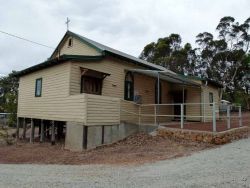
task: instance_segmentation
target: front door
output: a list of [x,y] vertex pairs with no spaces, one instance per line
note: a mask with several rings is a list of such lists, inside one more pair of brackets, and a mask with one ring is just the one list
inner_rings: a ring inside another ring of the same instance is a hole
[[[180,119],[181,112],[181,108],[180,104],[183,103],[187,102],[186,101],[186,95],[187,93],[185,89],[184,93],[183,95],[183,91],[177,91],[173,92],[173,103],[175,104],[174,107],[174,119]],[[184,105],[184,115],[186,115],[186,105]]]

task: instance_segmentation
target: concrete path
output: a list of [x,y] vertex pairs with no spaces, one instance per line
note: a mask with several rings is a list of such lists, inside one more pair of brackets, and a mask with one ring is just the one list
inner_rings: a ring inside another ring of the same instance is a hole
[[141,165],[143,166],[118,166],[96,165],[81,166],[39,165],[0,165],[0,187],[71,187],[105,187],[109,188],[116,187],[190,187],[226,187],[250,187],[250,139],[245,139],[229,144],[225,145],[219,148],[204,151],[191,155],[193,156],[184,157],[172,160],[161,161],[156,163]]

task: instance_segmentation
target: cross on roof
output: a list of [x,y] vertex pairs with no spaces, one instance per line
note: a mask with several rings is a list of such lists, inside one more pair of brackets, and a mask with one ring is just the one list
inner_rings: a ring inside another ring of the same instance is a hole
[[67,32],[69,29],[69,23],[70,21],[68,17],[67,18],[67,19],[65,23],[67,26]]

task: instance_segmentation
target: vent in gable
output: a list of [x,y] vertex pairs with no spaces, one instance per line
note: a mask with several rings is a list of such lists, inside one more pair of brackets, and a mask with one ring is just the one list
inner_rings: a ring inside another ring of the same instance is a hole
[[72,47],[73,45],[73,40],[74,39],[70,38],[68,40],[68,47]]

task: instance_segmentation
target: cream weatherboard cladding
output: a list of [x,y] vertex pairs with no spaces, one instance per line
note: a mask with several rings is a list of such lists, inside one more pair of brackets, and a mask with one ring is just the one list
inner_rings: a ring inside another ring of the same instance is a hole
[[[43,119],[63,121],[70,121],[83,122],[85,118],[84,113],[86,105],[84,105],[85,99],[83,95],[69,96],[69,85],[70,67],[70,63],[65,63],[46,69],[41,70],[21,77],[19,83],[18,108],[18,117],[22,117]],[[35,80],[38,78],[42,78],[42,97],[35,97]]]
[[[101,53],[95,49],[89,46],[88,45],[81,42],[75,38],[71,37],[70,37],[72,40],[72,46],[68,46],[68,43],[69,37],[66,37],[61,46],[60,51],[60,55],[66,54],[69,55],[87,55],[92,56],[101,55]],[[57,53],[52,57],[58,57],[59,53]]]
[[[88,125],[99,125],[103,123],[110,124],[119,124],[120,106],[120,98],[123,98],[125,69],[133,68],[137,68],[137,66],[120,61],[116,61],[111,58],[110,59],[106,59],[100,62],[86,62],[82,63],[72,62],[68,62],[45,69],[20,77],[18,112],[18,117],[22,117],[63,121],[70,121],[81,122]],[[104,79],[103,92],[103,96],[98,96],[87,94],[80,94],[80,88],[81,76],[80,67],[88,68],[109,73],[110,75]],[[43,79],[42,90],[42,97],[35,97],[34,93],[35,91],[35,81],[38,77]],[[101,104],[103,108],[100,107]]]
[[123,100],[121,100],[120,107],[120,116],[121,116],[120,118],[121,122],[126,122],[134,124],[139,124],[139,105],[131,101]]
[[[120,99],[118,98],[109,97],[86,94],[69,95],[69,83],[71,63],[64,63],[60,65],[54,66],[48,69],[41,70],[31,74],[21,77],[20,79],[18,111],[18,117],[41,119],[78,122],[89,125],[101,125],[102,122],[110,125],[115,124],[119,124],[120,119]],[[43,79],[42,90],[42,97],[35,97],[34,93],[35,91],[35,81],[38,77]]]
[[187,120],[194,121],[200,121],[201,119],[201,117],[193,117],[196,116],[200,116],[202,115],[201,106],[201,89],[196,87],[188,87],[187,89],[186,110],[186,115],[190,117],[187,117]]
[[87,108],[86,114],[87,112],[87,118],[86,123],[88,126],[95,125],[116,125],[120,124],[120,99],[118,98],[114,98],[102,96],[95,95],[85,94],[87,103],[86,109]]
[[110,76],[107,76],[103,81],[102,95],[105,96],[123,98],[124,94],[124,81],[126,68],[127,69],[139,68],[139,67],[130,63],[118,60],[119,59],[111,58],[105,58],[104,60],[96,62],[86,62],[82,63],[78,62],[72,62],[71,68],[70,79],[70,94],[73,95],[78,94],[80,93],[80,89],[81,77],[80,67],[94,70],[110,74]]
[[[212,107],[213,109],[212,105],[208,104],[209,102],[210,104],[209,98],[209,94],[210,92],[213,93],[213,102],[217,103],[216,104],[217,118],[219,115],[219,89],[214,87],[210,85],[206,85],[208,86],[203,86],[202,89],[202,99],[203,103],[205,103],[202,107],[202,112],[207,116],[212,116]],[[212,119],[212,117],[207,117],[203,120],[206,121],[211,121]]]

